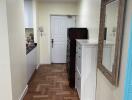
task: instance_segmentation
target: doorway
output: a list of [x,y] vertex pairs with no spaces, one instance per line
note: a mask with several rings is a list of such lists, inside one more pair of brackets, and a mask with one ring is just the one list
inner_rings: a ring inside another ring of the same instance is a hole
[[69,16],[51,16],[51,62],[54,63],[66,63],[66,59],[67,43],[67,29],[73,27],[77,26],[76,25],[76,16],[73,16],[69,15],[71,16],[67,15]]

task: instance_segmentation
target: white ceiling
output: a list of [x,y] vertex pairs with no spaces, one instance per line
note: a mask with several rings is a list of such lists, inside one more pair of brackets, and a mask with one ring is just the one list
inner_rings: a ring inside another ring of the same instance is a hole
[[79,0],[37,0],[39,1],[52,2],[77,2]]

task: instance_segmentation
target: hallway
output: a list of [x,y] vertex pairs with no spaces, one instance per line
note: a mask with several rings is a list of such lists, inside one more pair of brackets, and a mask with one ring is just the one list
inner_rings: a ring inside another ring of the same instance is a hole
[[24,99],[25,100],[79,100],[77,92],[71,89],[68,84],[67,74],[66,69],[66,65],[64,64],[54,64],[52,65],[46,65],[40,66],[30,83],[28,91]]

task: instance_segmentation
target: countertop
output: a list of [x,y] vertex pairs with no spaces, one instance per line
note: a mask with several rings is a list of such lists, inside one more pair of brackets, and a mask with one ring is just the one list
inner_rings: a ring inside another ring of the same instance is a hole
[[98,45],[98,41],[97,40],[93,40],[83,39],[77,39],[76,41],[83,46],[94,46],[92,45],[97,46]]
[[33,49],[37,47],[37,44],[35,42],[34,45],[30,46],[26,46],[26,54],[30,53]]
[[114,42],[110,41],[104,41],[104,45],[107,46],[114,46],[116,44]]
[[[94,40],[90,39],[92,40],[84,39],[76,39],[77,42],[83,46],[97,46],[98,44],[98,40]],[[104,41],[105,46],[114,45],[114,43],[110,41]]]

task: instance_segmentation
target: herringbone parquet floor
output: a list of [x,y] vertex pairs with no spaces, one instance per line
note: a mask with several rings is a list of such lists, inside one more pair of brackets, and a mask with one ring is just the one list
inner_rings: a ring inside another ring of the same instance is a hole
[[38,70],[37,71],[37,72],[31,81],[31,83],[30,83],[28,91],[25,97],[24,96],[24,100],[79,100],[77,92],[69,87],[68,82],[66,70],[66,65],[64,64],[54,64],[50,65],[46,65],[40,66]]

